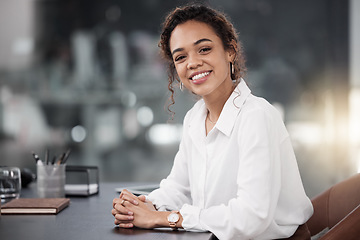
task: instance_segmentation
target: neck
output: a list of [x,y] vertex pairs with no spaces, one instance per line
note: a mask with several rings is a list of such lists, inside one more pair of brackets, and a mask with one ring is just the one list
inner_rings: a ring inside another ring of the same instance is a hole
[[228,87],[220,90],[215,93],[215,92],[210,96],[205,96],[203,97],[206,107],[208,110],[208,118],[211,122],[215,123],[219,117],[223,108],[223,107],[233,91],[233,85],[230,86],[232,87]]

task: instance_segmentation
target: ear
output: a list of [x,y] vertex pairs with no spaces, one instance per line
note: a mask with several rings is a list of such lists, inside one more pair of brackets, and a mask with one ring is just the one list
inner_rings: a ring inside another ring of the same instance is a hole
[[233,63],[235,61],[237,54],[237,45],[235,40],[232,40],[228,48],[227,53],[227,59],[228,61]]

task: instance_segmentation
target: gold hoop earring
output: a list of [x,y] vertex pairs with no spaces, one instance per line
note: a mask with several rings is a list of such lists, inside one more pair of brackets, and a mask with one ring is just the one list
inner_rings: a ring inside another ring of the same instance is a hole
[[234,64],[232,63],[230,63],[231,67],[231,73],[233,76],[235,71],[234,68]]

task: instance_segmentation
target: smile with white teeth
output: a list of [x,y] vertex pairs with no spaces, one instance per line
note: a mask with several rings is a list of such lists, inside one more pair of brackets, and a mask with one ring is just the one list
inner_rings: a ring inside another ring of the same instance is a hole
[[205,73],[198,74],[192,77],[192,80],[197,80],[206,76],[210,74],[210,72],[203,72]]

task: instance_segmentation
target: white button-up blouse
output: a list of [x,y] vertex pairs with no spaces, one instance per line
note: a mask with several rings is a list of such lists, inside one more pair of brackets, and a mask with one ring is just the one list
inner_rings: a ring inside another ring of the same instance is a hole
[[174,210],[179,209],[183,219],[182,225],[185,230],[194,231],[210,231],[220,239],[273,239],[289,237],[294,233],[298,226],[306,222],[313,213],[312,205],[304,190],[290,139],[282,120],[275,108],[262,98],[252,95],[245,82],[241,81],[223,107],[221,114],[214,128],[206,136],[205,123],[207,111],[204,101],[200,100],[189,110],[184,119],[182,140],[171,171],[168,177],[160,182],[160,188],[149,194],[148,199],[154,203],[158,210]]

